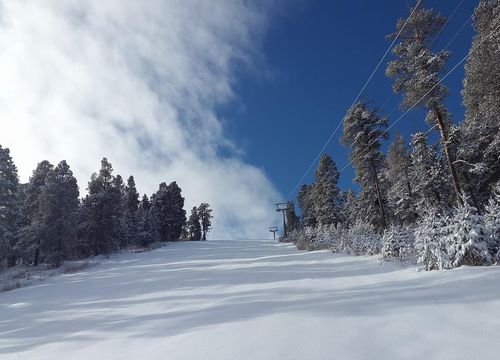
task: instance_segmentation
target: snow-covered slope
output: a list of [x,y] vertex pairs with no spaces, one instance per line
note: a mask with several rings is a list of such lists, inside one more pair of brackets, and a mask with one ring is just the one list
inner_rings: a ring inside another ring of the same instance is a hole
[[450,271],[417,273],[414,268],[404,268],[394,265],[379,265],[375,259],[335,255],[325,252],[298,252],[292,246],[268,241],[209,241],[205,242],[177,243],[148,253],[121,255],[92,269],[51,279],[41,284],[0,294],[0,359],[231,359],[465,359],[496,358],[498,354],[498,335],[500,327],[500,268],[463,268]]

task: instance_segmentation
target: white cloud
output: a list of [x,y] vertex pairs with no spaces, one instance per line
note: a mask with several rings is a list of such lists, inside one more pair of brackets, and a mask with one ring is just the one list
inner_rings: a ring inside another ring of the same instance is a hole
[[[268,21],[264,13],[271,9],[251,7],[245,0],[152,0],[148,1],[96,0],[49,0],[43,1],[8,0],[0,2],[0,144],[10,148],[24,182],[39,161],[46,159],[54,163],[66,158],[75,173],[83,192],[91,172],[98,170],[100,158],[107,156],[117,172],[126,177],[133,173],[140,191],[150,193],[156,190],[159,182],[177,180],[186,198],[186,209],[205,200],[212,204],[216,217],[214,237],[243,237],[268,236],[267,225],[276,218],[272,214],[272,203],[280,196],[262,171],[246,163],[236,156],[241,150],[226,137],[215,111],[215,107],[234,99],[235,69],[250,65],[259,55],[259,44]],[[220,156],[221,149],[232,156]]]

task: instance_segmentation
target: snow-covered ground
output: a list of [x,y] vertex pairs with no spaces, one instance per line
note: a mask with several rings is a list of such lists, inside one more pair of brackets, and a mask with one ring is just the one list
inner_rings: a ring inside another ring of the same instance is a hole
[[375,258],[336,255],[326,252],[298,252],[292,245],[255,241],[218,241],[179,243],[141,254],[122,254],[92,268],[50,279],[40,284],[0,294],[0,359],[218,359],[468,359],[497,358],[500,353],[498,345],[500,325],[500,267],[464,268],[439,272],[421,272],[391,264],[380,265]]

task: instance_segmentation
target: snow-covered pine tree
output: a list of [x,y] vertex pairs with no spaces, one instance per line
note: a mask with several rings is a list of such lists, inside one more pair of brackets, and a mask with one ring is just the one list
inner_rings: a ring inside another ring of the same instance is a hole
[[286,214],[286,220],[287,234],[290,233],[295,230],[299,230],[300,228],[300,220],[295,211],[295,202],[291,201],[287,203]]
[[138,222],[137,226],[136,243],[139,246],[144,247],[148,246],[159,239],[158,228],[157,230],[156,223],[153,213],[151,209],[151,204],[146,194],[144,194],[138,208],[137,214]]
[[353,191],[349,189],[342,194],[343,199],[342,212],[342,216],[344,223],[344,227],[349,227],[353,225],[358,220],[360,212],[359,210],[358,199],[356,195]]
[[33,263],[34,266],[38,266],[40,254],[40,244],[46,240],[47,236],[51,236],[45,230],[41,223],[40,217],[42,213],[40,210],[40,196],[45,185],[48,175],[53,172],[54,167],[49,161],[45,160],[37,164],[36,168],[33,172],[25,189],[24,203],[22,204],[23,222],[19,230],[19,240],[17,247],[20,255],[25,263]]
[[134,178],[131,174],[127,180],[127,184],[124,191],[125,191],[125,207],[128,212],[133,213],[137,211],[138,210],[139,202],[139,194],[137,191],[135,182]]
[[317,227],[310,226],[305,228],[299,242],[298,248],[302,250],[311,250],[312,248],[312,244],[317,236]]
[[164,182],[159,185],[159,189],[152,197],[152,203],[153,213],[158,221],[159,232],[161,241],[175,241],[179,240],[184,226],[186,222],[186,213],[183,208],[184,204],[184,199],[181,195],[181,188],[174,182],[173,182],[167,186]]
[[126,196],[126,187],[122,176],[118,174],[113,178],[113,185],[110,190],[113,194],[115,198],[118,202],[119,212],[117,216],[117,225],[115,229],[115,233],[114,237],[118,240],[119,248],[126,248],[130,245],[129,238],[128,229],[126,221],[126,210],[125,206]]
[[411,159],[411,169],[410,174],[411,182],[415,199],[415,206],[417,213],[421,214],[430,209],[440,210],[451,206],[449,188],[446,183],[443,167],[437,156],[436,150],[427,144],[427,136],[423,133],[419,132],[412,135],[411,148],[412,146]]
[[478,214],[477,209],[469,204],[467,197],[463,194],[463,205],[457,208],[454,215],[451,219],[449,225],[447,246],[448,244],[448,253],[450,260],[448,267],[458,267],[462,265],[478,265],[491,264],[492,260],[488,248],[484,224],[484,220],[482,216]]
[[389,186],[387,193],[389,206],[391,207],[394,219],[397,224],[410,224],[415,222],[417,216],[415,208],[415,200],[412,188],[410,175],[411,171],[411,159],[408,148],[405,144],[404,139],[400,134],[397,134],[388,151],[387,160],[386,176],[388,180]]
[[25,201],[23,205],[23,213],[28,219],[30,223],[38,218],[40,205],[39,202],[39,197],[45,184],[46,179],[49,174],[54,170],[54,167],[49,161],[45,160],[37,164],[36,168],[33,172],[26,187],[25,194]]
[[486,236],[489,251],[493,258],[493,261],[498,263],[500,260],[500,189],[496,191],[495,190],[488,203],[484,217],[485,220]]
[[20,208],[18,200],[18,178],[17,169],[13,161],[8,148],[3,148],[0,144],[0,268],[4,265],[11,267],[16,264],[16,251],[15,253],[17,224],[20,214]]
[[136,187],[134,178],[131,174],[127,180],[127,184],[124,189],[124,228],[126,240],[126,244],[133,244],[137,245],[138,218],[139,196]]
[[101,167],[99,174],[93,173],[88,185],[88,194],[83,200],[82,205],[84,209],[80,218],[80,233],[84,238],[80,240],[85,242],[87,247],[94,255],[105,254],[117,250],[119,246],[120,222],[122,214],[122,190],[118,186],[120,185],[112,174],[113,170],[112,166],[105,157],[101,161]]
[[337,225],[340,221],[340,191],[338,187],[339,173],[335,163],[330,156],[326,154],[322,154],[319,161],[318,167],[315,173],[315,179],[316,181],[311,191],[311,197],[317,221],[319,225],[328,225],[333,224]]
[[312,194],[313,189],[313,185],[307,185],[303,184],[298,194],[298,204],[300,208],[301,212],[301,217],[302,227],[314,227],[317,223]]
[[198,241],[202,239],[202,233],[201,222],[198,209],[197,207],[193,207],[191,211],[191,213],[187,222],[187,226],[188,238],[190,240]]
[[500,2],[496,0],[481,0],[474,14],[474,28],[476,32],[465,68],[464,88],[462,93],[466,110],[465,120],[460,126],[462,137],[458,149],[458,160],[466,180],[473,189],[480,205],[484,206],[490,197],[492,184],[500,178],[500,115],[500,73],[498,66],[500,62],[500,10]]
[[213,220],[212,210],[209,204],[207,203],[201,203],[198,207],[198,214],[200,219],[201,225],[202,236],[202,240],[207,240],[207,235],[210,231],[212,227],[212,218]]
[[361,189],[358,199],[360,214],[364,221],[369,221],[379,229],[385,228],[387,224],[386,207],[386,196],[381,177],[382,170],[385,165],[385,157],[380,148],[381,144],[380,139],[385,139],[389,135],[384,131],[387,126],[387,118],[381,117],[375,111],[368,108],[364,102],[358,102],[349,110],[343,121],[344,132],[342,138],[342,143],[350,148],[349,158],[355,170],[355,177],[354,182],[360,185]]
[[40,248],[41,256],[49,265],[58,266],[67,258],[72,255],[72,250],[76,244],[76,215],[79,204],[79,193],[77,181],[65,160],[61,161],[47,176],[45,180],[45,184],[39,197],[39,219],[41,227],[47,235],[41,238]]
[[414,231],[415,245],[415,250],[417,257],[417,262],[421,265],[421,269],[428,271],[432,270],[443,269],[448,261],[446,251],[446,237],[447,223],[446,219],[438,215],[433,209],[425,212],[424,215],[417,224],[417,226]]
[[416,9],[409,9],[412,14],[408,19],[398,19],[396,27],[396,32],[388,36],[388,40],[397,37],[400,41],[394,47],[392,51],[396,58],[387,65],[386,76],[396,79],[393,86],[394,93],[403,93],[402,108],[407,110],[414,107],[424,107],[428,109],[426,120],[438,129],[441,137],[441,142],[451,178],[457,201],[461,203],[461,189],[455,163],[455,158],[450,148],[449,131],[451,120],[444,103],[448,90],[440,81],[440,75],[444,72],[446,62],[450,55],[448,51],[432,52],[431,43],[440,32],[446,22],[445,18],[439,14],[435,14],[432,9],[424,9],[420,2]]
[[381,240],[382,246],[380,258],[385,261],[392,261],[396,260],[403,261],[408,261],[414,256],[414,238],[413,233],[406,228],[400,225],[394,225],[385,230]]
[[399,226],[392,226],[384,231],[381,241],[382,245],[381,252],[380,256],[382,260],[387,261],[392,261],[398,259],[400,247],[399,246],[399,237],[398,239]]
[[333,249],[335,246],[338,239],[337,238],[336,229],[334,224],[324,224],[320,225],[316,228],[315,235],[311,242],[311,250]]
[[376,231],[372,224],[359,220],[350,228],[349,228],[347,236],[349,237],[348,246],[346,250],[350,253],[354,255],[374,255],[380,252],[381,246],[381,239],[380,235]]

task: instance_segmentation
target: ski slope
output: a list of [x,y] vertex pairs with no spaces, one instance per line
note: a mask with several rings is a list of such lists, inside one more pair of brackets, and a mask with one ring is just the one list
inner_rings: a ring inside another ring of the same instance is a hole
[[119,255],[94,268],[50,279],[40,284],[0,294],[0,359],[215,359],[219,360],[268,359],[466,359],[495,358],[499,357],[500,303],[500,267],[465,268],[439,272],[421,272],[391,264],[380,265],[375,258],[336,255],[326,252],[298,252],[293,246],[266,241],[209,241],[172,244],[148,253]]

